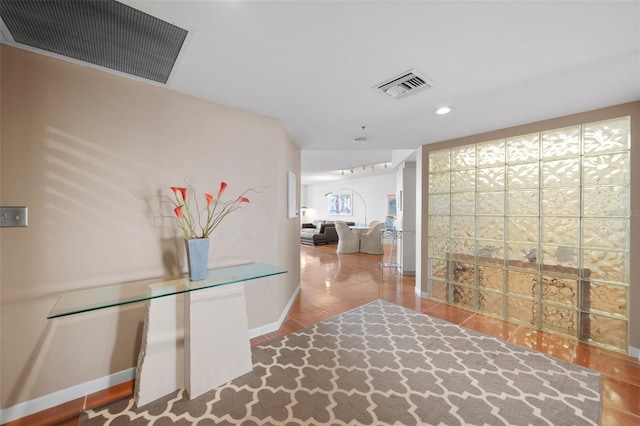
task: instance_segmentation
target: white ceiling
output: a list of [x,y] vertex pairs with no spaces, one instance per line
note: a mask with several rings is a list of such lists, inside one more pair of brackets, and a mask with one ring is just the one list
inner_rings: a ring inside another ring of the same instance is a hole
[[[392,150],[415,149],[420,145],[640,99],[640,1],[265,1],[208,1],[126,0],[122,2],[191,31],[167,88],[279,119],[302,151],[302,184],[343,177],[338,170],[391,161]],[[416,69],[434,83],[433,87],[397,100],[373,91],[372,87],[407,70]],[[433,113],[441,105],[452,105],[456,110],[443,117]],[[369,142],[356,146],[352,139],[365,135]]]

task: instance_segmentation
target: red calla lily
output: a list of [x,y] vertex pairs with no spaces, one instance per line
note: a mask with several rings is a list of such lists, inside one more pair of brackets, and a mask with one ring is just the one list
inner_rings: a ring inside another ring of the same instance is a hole
[[222,195],[225,190],[227,186],[227,183],[225,182],[221,182],[218,194],[218,199]]
[[174,207],[174,212],[176,216],[179,220],[183,220],[183,216],[182,209],[184,206],[182,205],[180,205],[175,208]]
[[177,218],[178,225],[182,230],[186,239],[208,238],[215,229],[229,213],[239,208],[239,204],[250,202],[248,198],[243,195],[251,190],[255,192],[255,189],[250,189],[243,192],[239,197],[234,200],[222,203],[220,199],[227,187],[227,182],[221,182],[217,198],[209,193],[204,194],[206,201],[206,222],[203,227],[201,220],[201,214],[198,208],[197,198],[194,197],[195,209],[195,218],[190,207],[187,188],[181,187],[170,187],[175,196],[174,207],[174,212]]
[[183,187],[171,187],[176,197],[177,198],[178,198],[178,194],[180,194],[182,198],[182,199],[185,203],[187,200],[187,189]]
[[204,194],[207,202],[207,209],[209,210],[213,202],[214,198],[211,194],[206,193]]

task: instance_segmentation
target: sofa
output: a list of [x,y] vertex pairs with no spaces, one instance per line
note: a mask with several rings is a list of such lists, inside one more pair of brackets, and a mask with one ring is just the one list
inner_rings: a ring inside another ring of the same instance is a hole
[[[338,235],[335,228],[335,222],[331,221],[317,220],[312,223],[303,223],[300,233],[300,244],[311,245],[334,244],[338,242]],[[354,225],[356,222],[345,222],[349,225]]]

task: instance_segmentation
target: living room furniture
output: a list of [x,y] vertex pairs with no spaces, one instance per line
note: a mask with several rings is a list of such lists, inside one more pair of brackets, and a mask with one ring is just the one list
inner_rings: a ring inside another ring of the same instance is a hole
[[[288,271],[263,263],[254,263],[231,267],[209,270],[206,279],[201,281],[191,281],[185,276],[170,280],[157,279],[106,286],[71,292],[63,293],[47,318],[51,319],[145,300],[147,311],[135,382],[135,403],[139,408],[184,386],[192,399],[234,378],[251,371],[252,365],[244,289],[246,281],[282,274]],[[179,357],[178,347],[184,333],[184,360]],[[179,313],[184,313],[184,325],[182,331],[178,318]],[[182,293],[182,303],[176,298]]]
[[384,250],[382,242],[382,232],[385,228],[385,224],[381,222],[372,222],[371,226],[368,232],[360,234],[360,252],[370,254],[384,254]]
[[360,237],[358,233],[353,232],[345,222],[336,222],[335,226],[338,236],[338,242],[337,253],[355,253],[359,252],[360,246]]
[[[335,229],[335,222],[331,221],[318,220],[311,223],[303,223],[300,233],[300,243],[307,245],[312,245],[333,244],[338,242],[338,235]],[[352,226],[355,222],[344,222]]]
[[386,261],[380,262],[380,267],[382,272],[384,272],[384,268],[389,268],[396,269],[396,272],[399,272],[400,266],[397,260],[397,246],[398,240],[401,236],[401,231],[399,231],[394,228],[391,229],[387,227],[381,231],[381,239],[391,238],[390,250]]

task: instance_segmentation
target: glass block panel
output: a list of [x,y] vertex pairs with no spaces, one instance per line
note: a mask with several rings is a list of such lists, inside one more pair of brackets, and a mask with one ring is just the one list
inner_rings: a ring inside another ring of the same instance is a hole
[[509,319],[522,323],[530,325],[536,325],[537,321],[537,317],[534,309],[535,303],[534,301],[513,297],[507,297],[507,314]]
[[560,188],[542,189],[542,216],[570,216],[577,217],[580,213],[580,194],[578,186],[571,188]]
[[509,294],[516,294],[529,297],[532,297],[537,294],[538,278],[538,274],[510,270],[507,273],[507,286]]
[[567,128],[554,130],[542,133],[542,158],[546,159],[551,158],[558,158],[570,156],[577,156],[580,152],[580,126],[575,126]]
[[477,263],[496,265],[503,266],[504,262],[504,247],[502,242],[490,241],[478,241],[477,243],[478,247],[477,252]]
[[529,163],[513,165],[507,165],[507,186],[509,189],[520,188],[539,188],[539,163]]
[[456,171],[451,173],[451,192],[458,192],[475,191],[476,181],[476,173],[475,169],[469,169],[467,170],[462,170]]
[[478,167],[485,167],[504,164],[505,162],[505,144],[503,139],[494,141],[483,143],[477,145],[477,155]]
[[561,217],[542,217],[542,242],[560,245],[578,245],[579,241],[580,223],[579,218]]
[[509,190],[507,193],[507,215],[532,216],[539,216],[539,190],[535,189],[536,190]]
[[585,249],[583,253],[582,265],[590,274],[591,279],[625,283],[629,283],[628,270],[628,254],[621,252],[598,250],[593,250]]
[[501,268],[496,268],[484,266],[480,266],[478,269],[478,285],[484,288],[496,290],[502,293],[503,289],[504,279],[505,270]]
[[505,166],[500,167],[486,168],[477,169],[477,191],[495,191],[499,190],[504,189],[505,177]]
[[459,238],[475,238],[475,216],[452,216],[451,220],[452,232],[452,237]]
[[429,193],[431,194],[444,193],[448,193],[450,190],[450,173],[433,173],[429,175]]
[[591,281],[584,281],[583,287],[582,304],[581,309],[588,312],[594,310],[619,315],[626,318],[628,311],[628,287],[608,284]]
[[574,337],[577,337],[578,327],[578,313],[576,310],[543,303],[541,316],[542,318],[542,329]]
[[452,273],[454,282],[466,285],[476,287],[475,271],[476,269],[474,264],[468,264],[460,262],[456,262],[452,264]]
[[537,243],[538,239],[538,217],[507,217],[507,241],[515,241]]
[[440,238],[431,237],[429,240],[429,257],[435,257],[443,259],[447,259],[450,251],[450,244],[449,239],[444,238]]
[[584,314],[582,317],[582,339],[592,341],[597,343],[614,347],[622,350],[627,351],[627,323],[625,320],[612,318],[595,314]]
[[474,261],[475,257],[475,241],[468,239],[451,239],[451,248],[452,258],[457,260],[470,261]]
[[479,241],[484,240],[497,240],[501,241],[504,240],[504,217],[500,216],[478,216],[477,221],[477,235],[476,237]]
[[504,296],[493,292],[482,291],[478,291],[478,302],[480,310],[488,313],[502,317],[503,315],[503,304]]
[[429,215],[450,215],[450,194],[429,194]]
[[570,187],[576,187],[580,185],[580,162],[578,157],[553,161],[546,161],[541,163],[542,183],[543,187],[551,187],[555,186]]
[[507,253],[508,267],[511,268],[537,269],[537,243],[533,244],[531,243],[519,243],[509,242],[507,245]]
[[577,307],[578,293],[578,282],[576,279],[562,278],[543,275],[542,278],[542,298],[543,302],[551,302],[565,305],[569,305],[575,308]]
[[535,161],[539,159],[539,133],[534,133],[536,134],[525,135],[507,139],[506,145],[507,159],[508,163]]
[[624,185],[629,183],[630,179],[630,160],[629,151],[622,153],[597,155],[595,156],[587,156],[583,157],[583,186],[608,185]]
[[448,272],[447,268],[448,264],[448,261],[443,259],[429,258],[429,277],[444,280],[448,279]]
[[444,301],[448,301],[447,292],[448,288],[448,284],[443,281],[434,280],[430,280],[431,288],[431,296],[432,298]]
[[628,187],[585,187],[583,190],[583,216],[612,216],[625,217],[629,216],[629,191]]
[[429,280],[435,298],[558,333],[625,350],[629,296],[630,156],[630,118],[617,119],[460,147],[430,154],[430,165],[441,171],[430,176],[429,219]]
[[452,205],[454,206],[452,214],[459,215],[475,215],[475,192],[462,192],[460,193],[455,193],[451,194]]
[[450,237],[450,216],[429,216],[429,236],[437,236],[446,238]]
[[499,191],[497,192],[482,192],[477,194],[477,198],[476,205],[477,214],[481,214],[504,215],[504,198],[505,194],[504,191]]
[[442,172],[450,170],[450,149],[445,149],[443,150],[433,151],[429,153],[429,172]]
[[583,126],[584,138],[584,146],[583,151],[585,154],[606,152],[628,150],[630,147],[630,117],[624,117],[616,119],[587,124]]
[[475,144],[473,145],[468,145],[451,149],[451,165],[453,170],[467,169],[471,168],[475,168],[476,164],[476,148]]
[[542,268],[546,273],[550,273],[566,275],[579,276],[578,261],[578,257],[579,251],[577,247],[548,245],[543,245],[542,248],[543,252],[542,263]]
[[628,248],[628,219],[610,218],[583,218],[583,246],[596,248],[624,250]]
[[474,309],[475,305],[475,290],[473,289],[453,284],[452,287],[452,303],[459,305],[469,309]]

